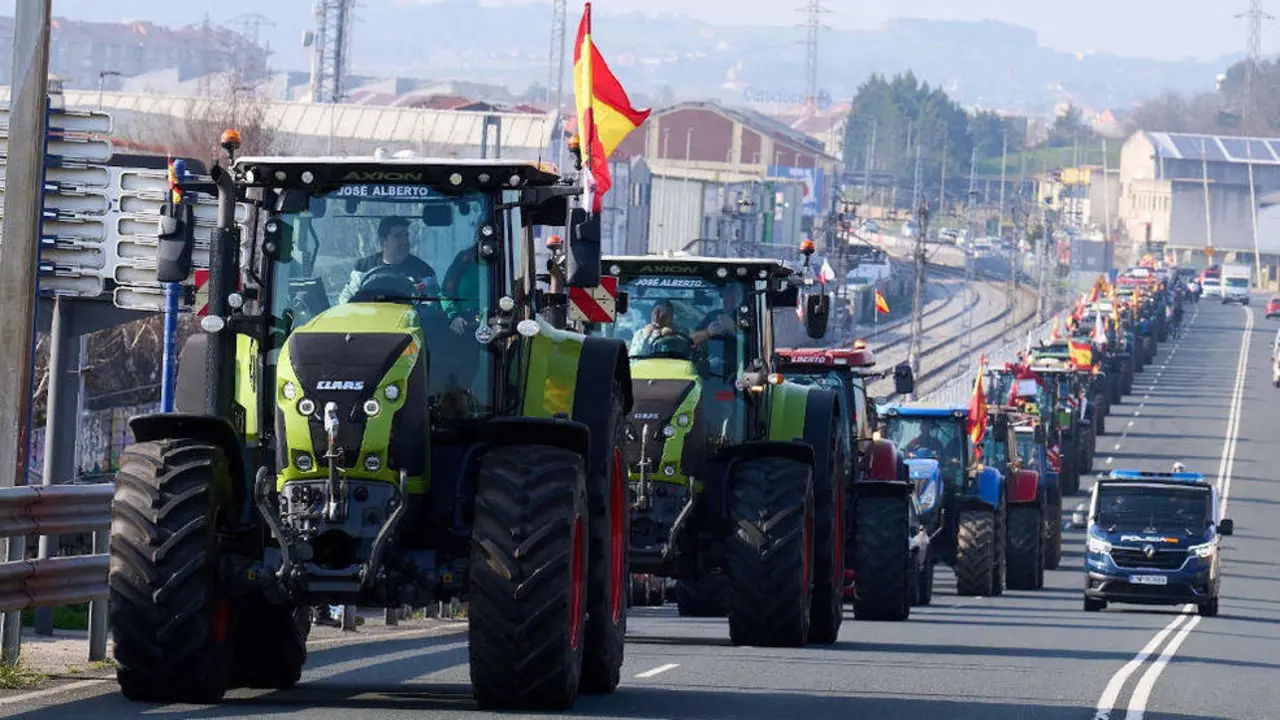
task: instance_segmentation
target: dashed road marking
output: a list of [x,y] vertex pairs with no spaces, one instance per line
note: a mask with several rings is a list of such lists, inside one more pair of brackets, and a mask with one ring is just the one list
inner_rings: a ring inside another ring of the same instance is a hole
[[636,678],[649,678],[674,669],[681,665],[677,663],[668,663],[635,675]]

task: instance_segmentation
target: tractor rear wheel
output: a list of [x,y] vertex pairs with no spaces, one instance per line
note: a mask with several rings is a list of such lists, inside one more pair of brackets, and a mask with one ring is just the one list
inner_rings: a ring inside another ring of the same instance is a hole
[[482,708],[532,710],[570,709],[579,693],[585,638],[590,517],[583,457],[571,451],[556,447],[533,445],[494,448],[484,455],[478,472],[470,558],[470,675],[476,701]]
[[1036,590],[1043,561],[1041,539],[1043,527],[1039,505],[1019,505],[1010,507],[1008,513],[1008,534],[1007,551],[1008,573],[1008,588],[1015,590]]
[[814,566],[814,588],[811,604],[810,634],[809,642],[817,644],[832,644],[836,642],[843,619],[844,537],[845,468],[841,443],[835,441],[827,454],[831,459],[827,466],[815,473]]
[[703,575],[678,579],[675,592],[678,614],[683,617],[728,617],[728,607],[729,581],[725,573],[710,573]]
[[[628,561],[629,521],[626,481],[621,452],[622,432],[622,389],[615,381],[608,416],[586,418],[589,427],[602,429],[605,437],[614,439],[607,447],[592,449],[601,456],[595,458],[596,471],[587,484],[590,511],[589,536],[589,554],[585,641],[580,689],[581,694],[601,694],[613,692],[619,684],[626,630],[626,602],[623,596],[630,570]],[[661,605],[660,594],[655,603],[650,590],[652,582],[645,582],[645,606]]]
[[910,574],[913,569],[910,554],[910,499],[893,496],[878,497],[859,497],[856,504],[854,570],[856,579],[854,587],[854,616],[856,620],[899,621],[908,619],[910,611]]
[[815,503],[811,466],[802,462],[781,457],[761,457],[738,462],[733,471],[731,506],[732,532],[728,539],[729,617],[730,638],[733,644],[763,647],[802,647],[808,642],[814,570],[813,546]]
[[274,604],[261,597],[253,597],[240,605],[235,640],[235,660],[233,670],[233,686],[268,689],[283,689],[291,687],[299,681],[307,656],[307,641],[311,628],[310,610],[292,602],[285,604]]
[[1044,539],[1044,568],[1055,571],[1060,565],[1062,540],[1063,522],[1061,501],[1059,501],[1055,504],[1048,505],[1048,515],[1044,521],[1045,528]]
[[233,652],[232,601],[222,593],[216,579],[219,551],[218,519],[231,497],[232,482],[227,458],[221,448],[197,439],[171,439],[137,443],[123,451],[112,503],[108,578],[110,622],[113,633],[118,682],[125,697],[133,701],[194,704],[218,702],[230,684]]
[[955,567],[957,596],[986,596],[990,594],[994,583],[996,530],[994,511],[987,509],[972,509],[962,511],[958,516]]

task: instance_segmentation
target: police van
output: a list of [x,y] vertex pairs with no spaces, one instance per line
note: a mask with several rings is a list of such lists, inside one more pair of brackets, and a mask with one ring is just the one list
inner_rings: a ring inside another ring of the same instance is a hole
[[1116,470],[1097,478],[1090,501],[1085,562],[1084,611],[1102,611],[1110,603],[1157,605],[1195,604],[1203,617],[1217,615],[1220,579],[1220,538],[1233,533],[1233,520],[1218,517],[1218,493],[1201,473],[1176,472],[1172,473]]

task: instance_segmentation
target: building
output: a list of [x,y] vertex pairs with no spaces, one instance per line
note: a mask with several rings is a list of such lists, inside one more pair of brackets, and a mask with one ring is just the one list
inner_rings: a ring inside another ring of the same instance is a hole
[[[96,89],[102,84],[109,89],[118,88],[121,79],[175,67],[185,76],[202,75],[234,67],[254,77],[265,74],[268,54],[265,49],[250,42],[242,35],[229,29],[208,24],[174,29],[143,21],[130,21],[118,23],[84,22],[54,17],[50,31],[50,73],[62,80],[66,89]],[[0,17],[0,57],[11,58],[13,51],[14,17]],[[0,64],[0,85],[10,85],[12,81],[12,64],[6,61]]]
[[759,113],[706,102],[682,102],[657,110],[616,149],[613,159],[622,160],[643,157],[652,175],[650,190],[649,252],[695,251],[713,254],[769,254],[769,245],[794,246],[811,227],[816,217],[829,209],[839,162],[816,138]]
[[1179,133],[1137,132],[1122,147],[1120,174],[1121,201],[1119,211],[1129,240],[1135,252],[1166,249],[1181,262],[1199,265],[1226,260],[1253,264],[1255,252],[1260,253],[1268,279],[1276,278],[1275,267],[1280,260],[1280,237],[1254,231],[1256,210],[1262,197],[1280,190],[1280,138],[1245,138]]

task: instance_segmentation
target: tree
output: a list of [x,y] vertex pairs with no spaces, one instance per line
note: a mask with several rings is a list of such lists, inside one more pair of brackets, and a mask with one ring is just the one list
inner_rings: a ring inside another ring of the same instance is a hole
[[1088,139],[1092,134],[1089,128],[1083,123],[1081,110],[1073,105],[1069,105],[1064,112],[1056,118],[1050,130],[1049,137],[1049,146],[1054,147],[1061,147],[1070,146]]

